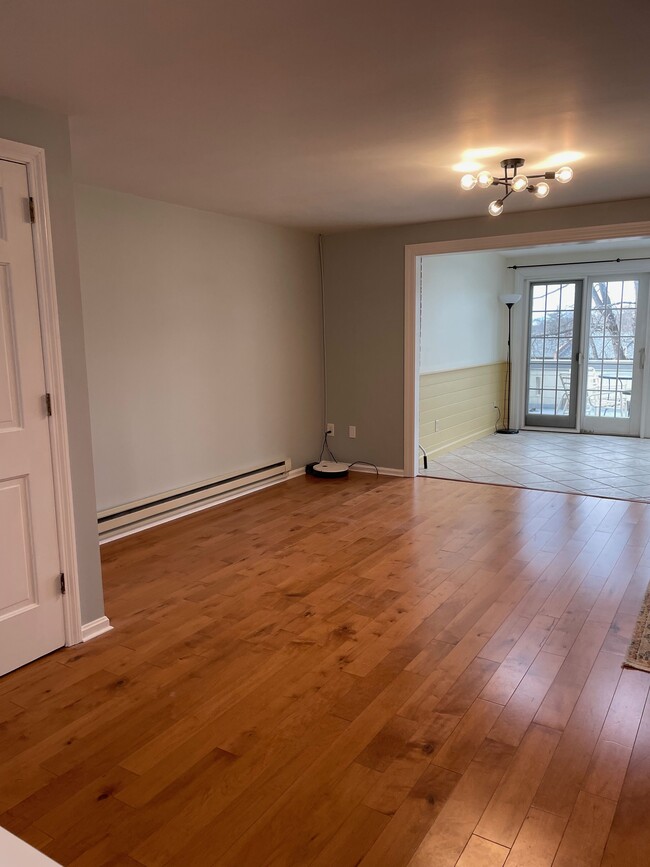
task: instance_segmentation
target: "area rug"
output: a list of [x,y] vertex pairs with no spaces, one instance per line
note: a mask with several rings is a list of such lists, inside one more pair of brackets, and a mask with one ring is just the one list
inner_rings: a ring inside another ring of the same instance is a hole
[[628,649],[625,661],[624,666],[650,672],[650,587],[646,593],[636,624],[631,643]]

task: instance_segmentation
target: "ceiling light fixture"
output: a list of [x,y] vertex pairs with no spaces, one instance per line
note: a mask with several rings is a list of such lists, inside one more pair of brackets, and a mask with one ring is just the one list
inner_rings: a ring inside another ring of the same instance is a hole
[[504,177],[494,177],[488,170],[482,170],[475,176],[471,174],[465,174],[461,179],[460,185],[463,190],[470,190],[477,186],[486,189],[494,185],[503,185],[506,189],[506,193],[489,204],[488,213],[492,216],[499,216],[502,212],[505,199],[513,193],[522,192],[526,190],[539,198],[545,198],[550,192],[549,180],[555,180],[563,184],[570,182],[573,177],[573,170],[568,166],[564,166],[556,170],[527,176],[519,170],[526,164],[524,158],[508,158],[499,163],[504,170]]

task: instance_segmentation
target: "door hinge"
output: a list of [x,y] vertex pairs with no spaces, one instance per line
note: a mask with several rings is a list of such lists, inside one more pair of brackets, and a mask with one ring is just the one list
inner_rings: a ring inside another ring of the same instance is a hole
[[66,594],[65,574],[62,572],[59,577],[60,583],[60,591],[62,595]]
[[52,416],[52,403],[51,394],[46,392],[45,396],[45,400],[46,410],[48,416]]
[[32,224],[36,222],[36,214],[34,198],[30,196],[28,200],[29,215],[30,221]]

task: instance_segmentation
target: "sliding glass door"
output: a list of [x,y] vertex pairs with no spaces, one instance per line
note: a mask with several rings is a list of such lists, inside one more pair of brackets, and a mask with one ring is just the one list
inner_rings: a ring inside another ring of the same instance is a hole
[[530,301],[529,308],[525,424],[531,426],[576,429],[578,413],[579,355],[583,283],[579,280],[570,281],[536,282],[530,284]]
[[649,287],[647,274],[615,277],[589,277],[584,286],[582,280],[556,280],[534,281],[529,284],[526,368],[525,426],[579,430],[583,432],[639,436],[642,410],[642,383],[644,372]]
[[646,321],[648,297],[647,278],[627,276],[622,278],[593,278],[589,280],[589,308],[585,326],[585,362],[581,428],[586,432],[610,434],[639,435],[642,397],[641,389],[645,356]]

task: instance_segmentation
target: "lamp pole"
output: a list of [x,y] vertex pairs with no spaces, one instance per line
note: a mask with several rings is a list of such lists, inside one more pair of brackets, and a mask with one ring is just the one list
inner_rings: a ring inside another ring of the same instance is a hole
[[507,352],[506,375],[504,393],[503,427],[498,429],[496,433],[505,434],[518,434],[520,429],[510,427],[510,409],[511,387],[511,372],[512,368],[511,355],[512,307],[521,299],[521,295],[515,294],[500,295],[500,300],[505,303],[508,309],[508,335]]

